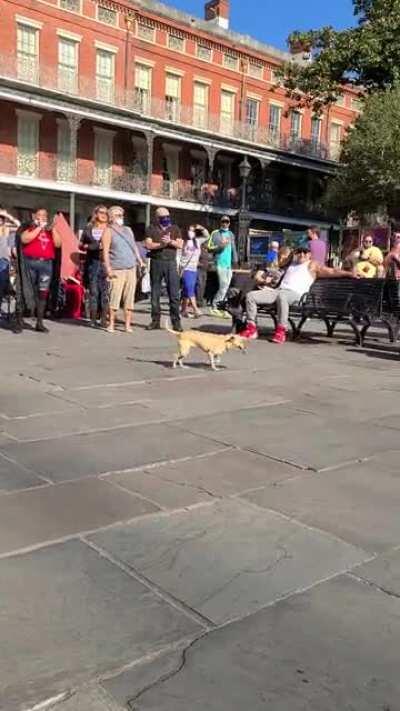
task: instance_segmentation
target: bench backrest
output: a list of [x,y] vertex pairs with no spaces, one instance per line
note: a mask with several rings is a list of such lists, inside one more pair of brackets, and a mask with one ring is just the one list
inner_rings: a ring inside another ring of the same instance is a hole
[[385,280],[381,279],[356,279],[351,277],[347,278],[332,277],[328,278],[318,279],[313,285],[305,301],[305,305],[311,308],[313,307],[336,313],[348,314],[353,313],[365,313],[371,315],[379,315],[382,310],[382,303],[385,284]]

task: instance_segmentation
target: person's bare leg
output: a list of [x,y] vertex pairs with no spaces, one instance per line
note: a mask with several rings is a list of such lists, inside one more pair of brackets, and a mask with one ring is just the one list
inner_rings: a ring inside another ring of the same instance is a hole
[[188,314],[189,298],[183,298],[182,303],[182,316],[187,318]]
[[116,310],[110,308],[109,313],[109,325],[106,330],[110,333],[113,333],[115,330],[115,326]]
[[193,309],[195,316],[198,317],[202,314],[201,313],[197,305],[196,297],[194,296],[190,298],[190,303]]
[[127,333],[131,333],[133,329],[132,328],[131,324],[132,320],[132,310],[128,309],[126,310],[125,311],[125,330]]

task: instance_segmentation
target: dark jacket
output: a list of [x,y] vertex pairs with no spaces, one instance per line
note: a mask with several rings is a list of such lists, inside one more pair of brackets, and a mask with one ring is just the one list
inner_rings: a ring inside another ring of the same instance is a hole
[[[154,224],[148,227],[146,231],[146,239],[150,239],[155,243],[161,244],[163,235],[168,234],[170,235],[170,239],[174,241],[181,238],[181,232],[178,226],[172,224],[168,231],[163,231],[158,225]],[[162,249],[151,250],[149,253],[151,259],[154,260],[171,261],[176,260],[177,249],[171,245],[166,244]]]

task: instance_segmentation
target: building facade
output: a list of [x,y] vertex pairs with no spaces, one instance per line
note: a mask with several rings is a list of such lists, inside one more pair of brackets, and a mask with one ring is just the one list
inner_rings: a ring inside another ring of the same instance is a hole
[[276,70],[290,55],[229,30],[229,0],[212,0],[205,5],[205,20],[197,19],[151,0],[0,0],[0,103],[0,204],[24,218],[33,206],[44,203],[51,211],[62,210],[75,228],[82,228],[95,203],[123,203],[139,232],[151,218],[152,208],[166,204],[181,225],[200,222],[212,227],[224,212],[237,219],[242,205],[239,165],[246,155],[252,167],[244,196],[248,220],[255,229],[301,228],[311,222],[327,227],[333,222],[320,206],[327,175],[334,171],[344,133],[357,116],[360,102],[350,89],[321,116],[291,107],[276,77]]

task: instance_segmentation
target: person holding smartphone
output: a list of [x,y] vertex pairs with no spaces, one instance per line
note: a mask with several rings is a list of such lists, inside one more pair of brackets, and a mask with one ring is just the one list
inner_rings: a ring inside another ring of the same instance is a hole
[[36,310],[36,331],[42,333],[49,333],[43,322],[53,274],[53,267],[56,256],[56,248],[61,247],[61,238],[54,225],[50,223],[47,208],[39,207],[32,213],[32,220],[29,224],[22,227],[17,236],[16,242],[17,254],[17,296],[15,332],[20,333],[23,329],[23,314],[25,305],[30,310]]

